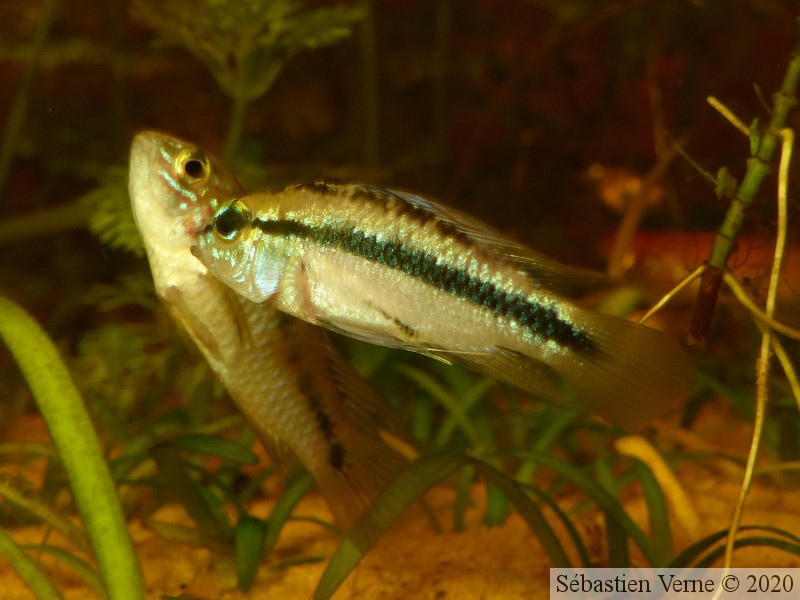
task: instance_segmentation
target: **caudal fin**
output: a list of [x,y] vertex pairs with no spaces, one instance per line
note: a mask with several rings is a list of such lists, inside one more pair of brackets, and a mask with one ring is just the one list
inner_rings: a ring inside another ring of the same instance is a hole
[[664,414],[686,397],[694,381],[694,369],[685,350],[676,342],[658,330],[617,318],[575,309],[570,316],[592,342],[590,350],[572,349],[562,353],[552,352],[539,358],[501,347],[476,348],[473,353],[437,352],[447,358],[522,389],[541,399],[570,408],[574,408],[601,416],[613,423],[632,429],[640,427],[653,418]]
[[637,428],[653,418],[663,415],[687,396],[695,380],[695,370],[686,351],[677,342],[658,330],[628,321],[587,311],[576,312],[573,318],[584,328],[595,348],[584,354],[574,352],[558,357],[552,366],[573,388],[579,406],[624,427]]

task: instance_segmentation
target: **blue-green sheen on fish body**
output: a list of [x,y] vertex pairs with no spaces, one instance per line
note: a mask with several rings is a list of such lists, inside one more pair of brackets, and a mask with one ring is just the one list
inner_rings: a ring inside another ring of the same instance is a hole
[[263,302],[303,319],[375,343],[406,348],[462,364],[560,404],[581,407],[626,425],[635,425],[664,410],[689,390],[693,371],[681,347],[656,330],[578,308],[555,291],[571,288],[585,273],[555,263],[464,214],[410,194],[357,185],[337,185],[317,182],[241,197],[220,208],[212,224],[199,233],[193,253],[225,284],[252,301]]
[[409,249],[403,241],[379,240],[376,235],[367,234],[359,230],[343,231],[327,226],[316,227],[292,221],[264,221],[257,218],[252,221],[252,226],[267,234],[310,238],[322,246],[331,246],[400,271],[424,282],[431,286],[491,311],[493,315],[505,317],[518,323],[535,337],[542,341],[552,340],[558,345],[585,352],[593,351],[591,339],[566,320],[561,318],[557,310],[518,292],[504,290],[490,280],[479,278],[466,269],[439,262],[434,254],[418,249]]
[[202,149],[158,132],[138,133],[132,146],[129,188],[134,216],[145,244],[157,293],[174,317],[194,341],[266,447],[279,457],[293,454],[309,469],[340,527],[350,527],[404,461],[382,441],[377,428],[386,426],[387,410],[374,390],[351,370],[329,345],[325,331],[271,308],[255,304],[233,293],[213,276],[189,252],[197,231],[209,224],[218,205],[244,193],[236,178]]

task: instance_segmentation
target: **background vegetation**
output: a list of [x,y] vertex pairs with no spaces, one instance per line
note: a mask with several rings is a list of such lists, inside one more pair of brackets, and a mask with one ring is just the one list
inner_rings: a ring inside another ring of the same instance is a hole
[[[125,517],[142,519],[168,540],[188,540],[214,549],[222,571],[236,572],[244,588],[257,567],[235,557],[249,544],[267,554],[292,506],[310,487],[302,474],[289,480],[272,520],[258,520],[247,512],[251,500],[278,493],[273,466],[249,467],[253,437],[235,415],[224,393],[156,301],[128,205],[125,170],[131,138],[138,129],[157,129],[197,142],[226,159],[250,188],[320,177],[378,183],[441,199],[564,261],[605,270],[609,243],[638,184],[652,184],[654,203],[641,228],[660,234],[639,236],[634,249],[657,267],[627,272],[640,291],[607,299],[604,309],[624,313],[646,307],[678,281],[670,272],[705,259],[699,243],[681,233],[717,229],[730,200],[696,168],[741,180],[751,144],[705,101],[715,95],[756,130],[782,81],[797,34],[798,3],[787,0],[604,0],[367,0],[357,3],[278,0],[126,1],[5,0],[0,7],[0,115],[6,115],[0,163],[0,291],[34,314],[60,350],[87,406],[118,483]],[[710,536],[687,554],[672,544],[676,515],[667,509],[665,482],[651,460],[632,459],[618,449],[621,432],[588,418],[561,411],[469,373],[409,355],[339,340],[355,365],[397,406],[411,439],[425,451],[445,451],[418,468],[431,484],[452,471],[457,493],[452,528],[463,529],[472,479],[490,480],[484,522],[500,524],[513,502],[555,563],[629,565],[633,553],[658,566],[711,559],[723,535]],[[675,431],[700,432],[709,419],[731,424],[731,432],[754,417],[753,375],[760,331],[734,302],[721,303],[706,347],[697,353],[703,376],[679,421],[646,434],[670,467],[713,459]],[[70,506],[62,463],[51,450],[19,433],[38,417],[12,354],[0,350],[0,451],[11,486],[53,513]],[[772,464],[800,461],[800,419],[786,379],[776,370],[763,439]],[[747,214],[744,233],[754,253],[771,247],[775,220],[775,178],[770,178]],[[601,507],[607,524],[602,551],[596,554],[572,522],[589,504]],[[688,335],[693,297],[678,296],[659,324],[680,338]],[[3,528],[43,520],[42,515],[1,489]],[[798,323],[798,271],[788,268],[777,314],[784,321]],[[185,505],[196,527],[183,528],[149,519],[163,504],[177,500]],[[649,524],[640,529],[622,509],[632,482],[647,501]],[[746,283],[755,295],[764,289],[770,263],[749,264]],[[773,532],[758,542],[797,552],[792,532]],[[560,494],[579,489],[587,502],[569,510],[558,508]],[[539,511],[546,505],[569,532],[558,539]],[[789,470],[768,484],[791,490],[798,480]],[[789,188],[789,220],[797,222],[797,183]],[[42,476],[28,476],[19,464],[45,463]],[[733,463],[745,460],[747,442],[726,453]],[[338,556],[342,574],[354,555],[344,548]],[[797,228],[789,230],[789,252],[797,241]]]

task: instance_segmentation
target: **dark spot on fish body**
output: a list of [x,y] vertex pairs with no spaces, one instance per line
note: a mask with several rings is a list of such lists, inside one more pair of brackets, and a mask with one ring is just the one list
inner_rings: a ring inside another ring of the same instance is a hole
[[313,404],[312,409],[314,412],[315,419],[321,432],[326,440],[330,441],[334,433],[333,423],[325,412],[321,408],[318,397],[314,397],[312,404]]
[[344,469],[345,463],[345,450],[343,446],[340,442],[334,442],[329,446],[328,453],[328,460],[330,465],[335,469],[340,471]]
[[[310,396],[313,387],[313,383],[310,377],[301,377],[298,382],[298,389],[300,393],[304,396]],[[311,401],[310,404],[312,404],[312,409],[317,410],[316,401]],[[300,359],[300,355],[296,355],[293,357],[296,361]]]

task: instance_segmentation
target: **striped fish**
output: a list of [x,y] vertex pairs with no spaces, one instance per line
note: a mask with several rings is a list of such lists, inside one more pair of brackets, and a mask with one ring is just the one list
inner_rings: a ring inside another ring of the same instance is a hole
[[511,240],[473,218],[417,196],[367,186],[318,183],[293,186],[235,199],[219,209],[212,223],[199,233],[192,252],[222,281],[248,300],[262,302],[301,319],[369,342],[408,349],[461,364],[556,403],[593,412],[624,426],[635,427],[665,410],[689,391],[694,371],[682,347],[657,330],[579,308],[557,293],[580,285],[585,273],[560,265]]
[[404,461],[379,438],[378,428],[388,411],[371,387],[354,373],[332,349],[324,331],[275,310],[251,302],[235,294],[217,280],[189,253],[196,233],[209,223],[218,205],[244,192],[234,177],[202,149],[160,133],[146,132],[136,135],[131,150],[129,190],[136,222],[144,240],[157,292],[179,324],[194,341],[266,447],[278,458],[294,454],[310,471],[339,525],[348,529]]

